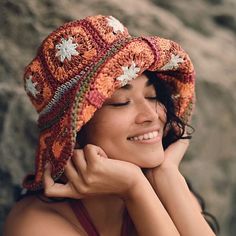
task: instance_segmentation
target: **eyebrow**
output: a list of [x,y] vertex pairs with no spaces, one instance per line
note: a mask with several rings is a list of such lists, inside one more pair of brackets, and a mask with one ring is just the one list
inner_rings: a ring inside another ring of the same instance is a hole
[[[130,84],[127,84],[125,85],[119,89],[130,90],[134,87]],[[148,79],[145,84],[145,87],[151,86],[152,85],[149,81]]]
[[130,90],[134,87],[130,84],[127,84],[123,86],[119,89],[126,90]]

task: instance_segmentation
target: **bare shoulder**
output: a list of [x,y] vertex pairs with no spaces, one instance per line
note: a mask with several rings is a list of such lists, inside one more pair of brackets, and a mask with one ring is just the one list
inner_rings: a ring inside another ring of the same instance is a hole
[[71,220],[67,215],[71,214],[60,214],[60,208],[64,207],[59,205],[59,210],[56,210],[55,207],[48,204],[42,203],[35,197],[26,197],[20,201],[13,207],[6,220],[4,227],[4,236],[43,236],[65,236],[63,235],[72,236],[82,236],[86,235],[80,230],[80,228],[73,219]]

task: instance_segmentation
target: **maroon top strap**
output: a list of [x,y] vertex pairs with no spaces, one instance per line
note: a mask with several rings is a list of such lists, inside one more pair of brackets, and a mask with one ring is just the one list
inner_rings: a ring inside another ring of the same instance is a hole
[[133,222],[132,221],[128,213],[127,208],[125,208],[123,220],[122,230],[121,232],[121,236],[130,236],[133,228],[134,228]]
[[[72,200],[69,202],[72,209],[80,223],[89,236],[100,236],[91,219],[86,209],[81,200]],[[127,209],[125,209],[123,219],[122,229],[121,232],[121,236],[129,236],[131,232],[133,222],[131,220],[128,213]]]
[[99,236],[99,234],[96,229],[86,209],[82,203],[81,200],[71,200],[70,203],[70,205],[77,218],[82,226],[85,230],[89,236]]

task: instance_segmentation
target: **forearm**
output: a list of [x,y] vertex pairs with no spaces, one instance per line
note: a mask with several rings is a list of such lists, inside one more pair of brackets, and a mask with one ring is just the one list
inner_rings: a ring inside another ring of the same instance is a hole
[[143,178],[139,183],[132,191],[132,192],[128,197],[124,199],[126,206],[132,219],[134,223],[139,236],[147,236],[145,235],[152,236],[175,236],[180,235],[170,217],[164,207],[146,178]]
[[172,167],[168,168],[160,168],[153,172],[154,185],[154,189],[164,206],[167,210],[174,223],[178,230],[181,236],[200,236],[211,236],[215,235],[203,217],[199,208],[193,201],[192,195],[183,176],[181,174],[176,167]]

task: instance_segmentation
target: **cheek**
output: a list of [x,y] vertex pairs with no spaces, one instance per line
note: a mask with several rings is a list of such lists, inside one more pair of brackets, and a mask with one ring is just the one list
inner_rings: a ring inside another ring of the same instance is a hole
[[129,121],[128,122],[127,116],[121,115],[118,114],[113,112],[114,113],[108,113],[102,116],[106,118],[101,119],[100,116],[93,117],[96,119],[91,120],[91,121],[87,130],[87,141],[94,144],[99,146],[104,149],[111,149],[118,145],[124,140],[125,140],[128,134],[127,133]]
[[[87,142],[101,147],[110,158],[115,159],[126,161],[130,162],[137,165],[141,167],[151,168],[156,166],[160,164],[163,160],[163,149],[161,143],[150,148],[149,146],[135,145],[128,140],[129,132],[130,128],[134,121],[131,119],[134,119],[132,113],[126,112],[124,117],[124,112],[115,112],[111,112],[103,113],[101,117],[99,113],[89,122],[89,125],[87,131]],[[161,109],[159,115],[160,119],[165,119],[165,113],[163,109]]]
[[156,108],[156,113],[158,114],[159,118],[163,124],[165,124],[167,119],[167,115],[166,114],[167,110],[166,109],[163,105],[159,104],[158,104]]

